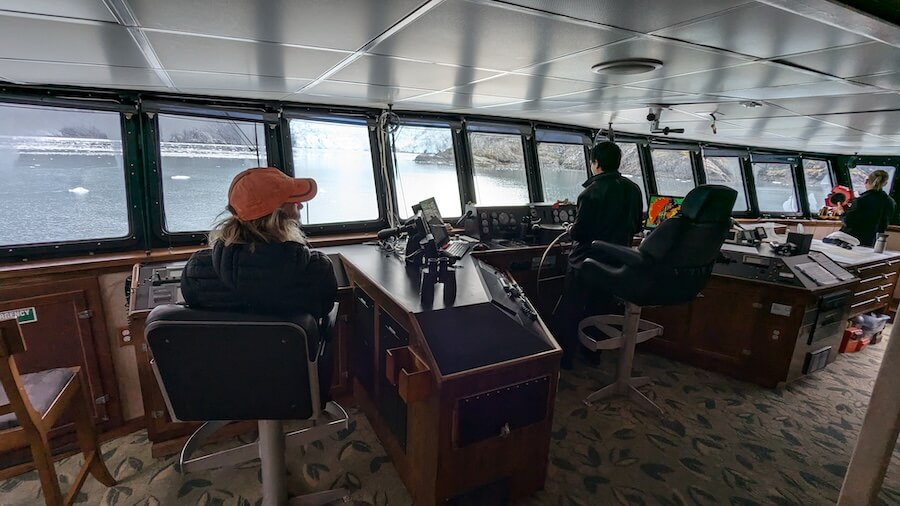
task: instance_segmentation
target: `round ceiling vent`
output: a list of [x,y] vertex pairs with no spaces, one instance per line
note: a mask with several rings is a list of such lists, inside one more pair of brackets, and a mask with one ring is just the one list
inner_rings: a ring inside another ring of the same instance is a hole
[[628,75],[646,73],[659,69],[664,65],[661,61],[650,59],[625,59],[600,63],[591,67],[592,72],[599,74],[619,74]]

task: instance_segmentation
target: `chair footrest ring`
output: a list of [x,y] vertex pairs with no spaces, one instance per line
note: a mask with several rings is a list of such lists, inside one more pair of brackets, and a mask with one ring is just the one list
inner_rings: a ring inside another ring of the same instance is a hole
[[[578,327],[578,334],[581,344],[592,350],[609,350],[621,348],[624,343],[623,331],[626,316],[618,315],[599,315],[585,318],[580,321]],[[647,320],[639,319],[636,343],[640,343],[662,334],[663,330],[662,326]]]

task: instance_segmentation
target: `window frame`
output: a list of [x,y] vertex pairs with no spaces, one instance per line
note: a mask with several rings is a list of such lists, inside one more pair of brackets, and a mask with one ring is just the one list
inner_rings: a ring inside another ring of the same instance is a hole
[[[400,126],[406,126],[428,128],[445,128],[449,130],[451,138],[451,144],[453,148],[460,202],[460,208],[464,214],[467,201],[467,195],[466,184],[462,168],[463,158],[459,144],[458,136],[461,125],[460,121],[420,118],[422,117],[400,115]],[[397,170],[394,164],[394,148],[391,137],[389,137],[387,146],[390,150],[391,156],[388,157],[388,163],[391,179],[389,183],[389,189],[392,193],[392,200],[399,207],[390,211],[399,217],[400,213],[398,196],[396,186]],[[442,215],[445,221],[457,220],[461,215]]]
[[[835,171],[834,163],[829,158],[814,156],[806,156],[802,154],[800,155],[799,166],[800,170],[803,174],[804,180],[803,179],[804,185],[808,184],[806,180],[805,167],[804,165],[806,160],[810,160],[824,162],[827,167],[827,171],[830,182],[830,186],[833,188],[837,184],[837,175]],[[814,209],[810,206],[808,216],[812,217],[816,217],[820,208],[825,204],[820,204],[820,206]],[[808,190],[805,185],[803,190]]]
[[[749,168],[749,173],[752,178],[753,184],[753,197],[756,201],[756,209],[758,217],[763,218],[803,218],[809,215],[809,206],[806,198],[801,198],[800,189],[805,189],[805,182],[803,176],[801,163],[799,155],[786,155],[763,153],[758,153],[751,150],[748,162]],[[757,187],[753,170],[753,163],[775,163],[788,164],[791,168],[791,181],[793,186],[794,196],[798,203],[798,212],[788,212],[784,211],[777,213],[762,210],[758,203]]]
[[[148,110],[142,111],[141,116],[146,119],[144,140],[146,146],[151,146],[151,149],[145,149],[145,165],[147,169],[146,189],[151,202],[149,216],[152,239],[167,246],[203,244],[207,242],[209,231],[194,231],[170,232],[165,229],[165,205],[163,191],[161,141],[159,127],[159,114],[189,117],[200,119],[230,119],[238,121],[260,123],[263,127],[264,132],[268,132],[273,118],[260,113],[257,117],[246,114],[231,116],[232,112],[226,109],[192,108],[170,107],[166,104],[153,103]],[[269,136],[265,135],[266,157],[268,166],[276,166],[273,162],[274,158]]]
[[750,154],[748,150],[733,150],[701,147],[700,160],[700,166],[704,176],[704,184],[709,184],[706,175],[705,158],[710,157],[737,158],[739,163],[740,177],[746,199],[747,211],[733,211],[731,216],[742,218],[747,218],[758,216],[758,203],[755,193],[755,185],[751,192],[752,166],[748,165],[750,158]]
[[380,176],[384,173],[379,153],[381,149],[377,129],[377,116],[360,112],[308,109],[285,109],[283,113],[282,136],[285,140],[282,150],[283,162],[282,171],[291,176],[295,176],[293,157],[293,146],[291,142],[290,120],[294,119],[366,126],[369,140],[378,217],[371,220],[333,223],[317,225],[303,224],[302,228],[308,237],[340,233],[352,233],[377,231],[383,229],[388,224],[387,215],[386,191],[394,191],[392,184]]
[[[581,145],[585,161],[585,170],[584,174],[585,178],[589,178],[591,174],[590,167],[590,147],[591,138],[583,132],[574,131],[535,125],[533,130],[534,134],[532,137],[534,148],[534,168],[537,179],[540,184],[540,200],[533,201],[536,203],[548,202],[545,191],[544,186],[542,167],[538,148],[541,143],[564,145]],[[576,195],[573,203],[577,201],[577,194]],[[542,136],[546,136],[546,139],[541,139]],[[576,187],[576,193],[581,193],[579,192]]]
[[687,151],[693,181],[693,189],[700,185],[697,164],[697,154],[700,150],[700,146],[696,144],[662,144],[650,142],[646,147],[647,151],[647,158],[652,168],[652,172],[654,193],[648,195],[648,203],[650,195],[668,195],[670,194],[659,193],[657,173],[653,158],[653,150],[668,151]]
[[[536,144],[534,140],[533,128],[529,125],[524,125],[506,122],[495,122],[479,120],[464,121],[462,132],[465,138],[466,158],[468,163],[471,188],[470,202],[477,206],[507,207],[520,206],[526,206],[532,203],[541,201],[543,197],[542,189],[540,189],[540,175],[535,175],[536,153]],[[528,202],[516,204],[508,204],[496,205],[477,202],[477,192],[475,184],[475,172],[474,153],[471,147],[471,133],[476,133],[513,136],[519,135],[523,151],[523,163],[526,175],[526,192],[528,196]]]
[[98,253],[139,249],[147,246],[143,243],[145,235],[144,202],[138,156],[140,152],[138,102],[127,100],[112,94],[96,94],[92,97],[80,97],[81,94],[75,93],[77,98],[48,97],[44,94],[19,94],[4,92],[0,94],[0,105],[24,105],[37,107],[78,110],[94,112],[111,112],[118,113],[122,144],[122,164],[121,168],[125,192],[125,201],[129,232],[123,237],[100,239],[92,239],[11,245],[0,247],[0,262],[9,259],[21,260],[62,256],[91,255]]

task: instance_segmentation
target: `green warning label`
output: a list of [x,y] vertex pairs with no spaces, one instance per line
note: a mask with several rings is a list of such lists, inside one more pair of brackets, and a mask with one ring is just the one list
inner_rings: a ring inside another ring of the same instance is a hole
[[28,308],[24,308],[5,311],[0,311],[0,320],[16,318],[19,324],[23,324],[35,322],[37,321],[37,319],[35,307],[30,307]]

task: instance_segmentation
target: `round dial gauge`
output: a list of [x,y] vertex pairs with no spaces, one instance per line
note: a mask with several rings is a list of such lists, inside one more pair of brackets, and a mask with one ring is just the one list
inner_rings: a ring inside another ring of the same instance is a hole
[[559,218],[561,222],[568,222],[569,220],[569,215],[567,211],[565,210],[560,210],[559,213]]
[[499,214],[499,220],[500,224],[507,225],[510,221],[510,217],[507,213],[503,212]]

